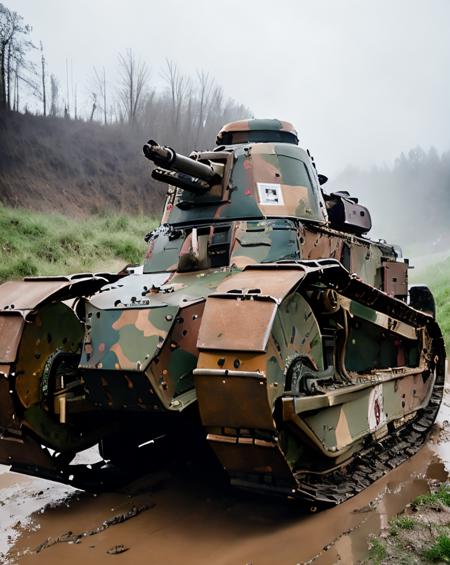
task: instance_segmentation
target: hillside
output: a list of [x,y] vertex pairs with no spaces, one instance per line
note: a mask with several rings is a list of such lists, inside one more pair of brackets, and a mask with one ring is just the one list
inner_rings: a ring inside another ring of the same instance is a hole
[[147,216],[130,216],[109,214],[93,215],[83,218],[72,219],[61,214],[34,212],[28,210],[7,208],[0,205],[0,282],[10,279],[19,279],[25,276],[67,274],[82,272],[108,270],[119,270],[129,263],[142,263],[146,247],[143,236],[157,225],[157,220]]
[[146,139],[145,134],[134,132],[126,126],[118,124],[106,127],[93,123],[54,117],[44,117],[12,112],[0,112],[0,203],[12,207],[22,207],[40,211],[55,211],[77,216],[108,211],[132,214],[154,214],[159,215],[163,199],[164,188],[151,180],[149,164],[142,155],[142,146]]

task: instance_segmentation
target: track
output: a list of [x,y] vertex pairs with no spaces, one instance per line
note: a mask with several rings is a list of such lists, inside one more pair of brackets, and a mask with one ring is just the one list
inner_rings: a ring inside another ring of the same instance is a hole
[[435,383],[432,396],[427,407],[420,416],[393,435],[388,436],[384,441],[377,442],[369,448],[358,454],[354,461],[343,468],[329,474],[322,480],[318,479],[317,475],[302,476],[298,477],[298,487],[300,496],[314,504],[338,504],[357,494],[417,453],[426,441],[436,419],[443,398],[444,386],[443,381],[439,384]]

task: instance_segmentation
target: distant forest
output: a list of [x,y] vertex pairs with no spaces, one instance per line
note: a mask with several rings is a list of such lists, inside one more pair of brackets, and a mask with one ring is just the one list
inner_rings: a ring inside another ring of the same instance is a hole
[[370,170],[363,170],[349,167],[324,187],[329,190],[348,190],[360,199],[361,203],[369,207],[374,225],[373,235],[391,240],[396,239],[404,246],[408,243],[433,242],[430,252],[447,249],[450,242],[450,151],[440,155],[434,147],[426,151],[419,146],[406,154],[402,153],[395,161],[392,167],[375,167]]

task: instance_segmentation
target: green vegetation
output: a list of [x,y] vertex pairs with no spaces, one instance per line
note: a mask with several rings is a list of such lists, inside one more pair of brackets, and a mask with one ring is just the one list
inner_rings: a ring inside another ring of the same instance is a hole
[[434,266],[428,270],[427,281],[435,297],[437,310],[437,318],[442,330],[446,343],[447,351],[450,351],[450,258]]
[[444,534],[437,537],[435,542],[432,547],[424,551],[424,557],[430,561],[435,562],[450,562],[450,538]]
[[421,506],[425,506],[432,507],[444,505],[450,507],[450,484],[443,484],[436,492],[419,496],[412,503],[414,507]]
[[384,560],[387,555],[386,549],[383,543],[377,538],[373,538],[370,543],[369,551],[368,556],[370,562],[378,565]]
[[399,530],[411,530],[415,528],[416,523],[415,519],[408,516],[400,516],[390,521],[390,528],[389,533],[394,536],[397,535]]
[[418,271],[414,271],[410,272],[410,283],[424,283],[428,285],[432,291],[436,302],[437,318],[444,336],[447,350],[450,351],[450,257],[444,260],[423,268]]
[[144,235],[158,224],[156,219],[142,216],[135,217],[113,214],[100,214],[76,219],[72,219],[60,214],[40,213],[22,209],[13,209],[0,206],[0,281],[34,275],[44,275],[63,274],[119,268],[128,263],[142,263],[145,251]]

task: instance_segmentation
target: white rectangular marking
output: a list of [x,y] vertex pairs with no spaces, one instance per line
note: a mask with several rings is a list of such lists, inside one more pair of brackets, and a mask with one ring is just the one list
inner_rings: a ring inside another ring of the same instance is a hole
[[281,184],[269,183],[257,183],[260,204],[264,205],[279,206],[283,206],[284,202],[281,188]]

